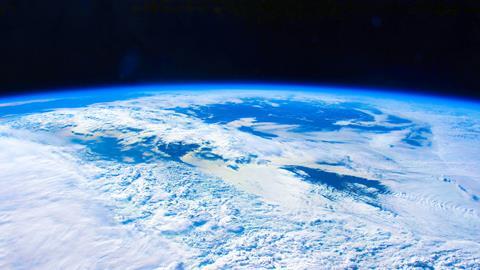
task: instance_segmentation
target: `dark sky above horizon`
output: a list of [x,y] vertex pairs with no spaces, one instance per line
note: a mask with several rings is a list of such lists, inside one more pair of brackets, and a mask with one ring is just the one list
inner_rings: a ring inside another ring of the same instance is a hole
[[254,0],[250,1],[216,0],[118,0],[114,1],[98,0],[0,0],[0,94],[14,94],[46,89],[121,84],[206,81],[241,81],[334,84],[364,87],[408,89],[438,94],[480,98],[480,1],[348,1]]

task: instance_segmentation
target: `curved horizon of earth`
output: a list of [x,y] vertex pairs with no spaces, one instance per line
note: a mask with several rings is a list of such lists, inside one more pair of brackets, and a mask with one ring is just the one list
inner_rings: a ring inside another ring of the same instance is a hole
[[479,269],[480,263],[480,103],[398,93],[393,94],[332,87],[309,87],[290,85],[199,84],[148,86],[80,90],[0,99],[0,269],[324,269],[388,268],[397,269]]

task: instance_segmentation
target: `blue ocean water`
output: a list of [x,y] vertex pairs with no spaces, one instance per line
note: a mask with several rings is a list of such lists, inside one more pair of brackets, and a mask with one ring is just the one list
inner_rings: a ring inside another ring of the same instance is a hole
[[[348,120],[370,122],[374,120],[372,116],[357,109],[349,105],[329,105],[318,103],[283,100],[244,99],[242,103],[231,103],[217,104],[184,108],[172,108],[177,112],[197,117],[202,119],[208,123],[214,123],[223,124],[243,118],[254,118],[258,122],[271,122],[279,124],[292,125],[298,126],[294,131],[299,132],[337,130],[342,128],[334,123],[344,120]],[[244,131],[252,133],[252,131],[244,128]]]
[[305,181],[315,184],[320,184],[325,185],[337,191],[342,192],[359,197],[368,197],[374,199],[380,194],[386,194],[389,192],[387,187],[379,182],[381,181],[367,179],[348,175],[343,175],[336,173],[328,172],[323,170],[301,166],[284,166],[283,168],[294,173]]

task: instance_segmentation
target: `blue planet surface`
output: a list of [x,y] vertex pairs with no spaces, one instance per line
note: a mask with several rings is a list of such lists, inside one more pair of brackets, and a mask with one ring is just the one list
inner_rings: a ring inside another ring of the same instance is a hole
[[0,269],[480,269],[480,104],[464,100],[336,87],[280,85],[212,84],[160,85],[74,90],[0,99]]

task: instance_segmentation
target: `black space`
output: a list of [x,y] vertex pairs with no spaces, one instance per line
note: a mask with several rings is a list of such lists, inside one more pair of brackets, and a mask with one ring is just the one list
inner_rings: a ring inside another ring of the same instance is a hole
[[4,94],[16,94],[33,90],[134,83],[213,81],[247,81],[334,84],[367,87],[409,89],[413,91],[425,91],[437,94],[480,98],[480,56],[480,1],[414,1],[400,0],[396,1],[270,0],[110,0],[0,0],[0,91]]

